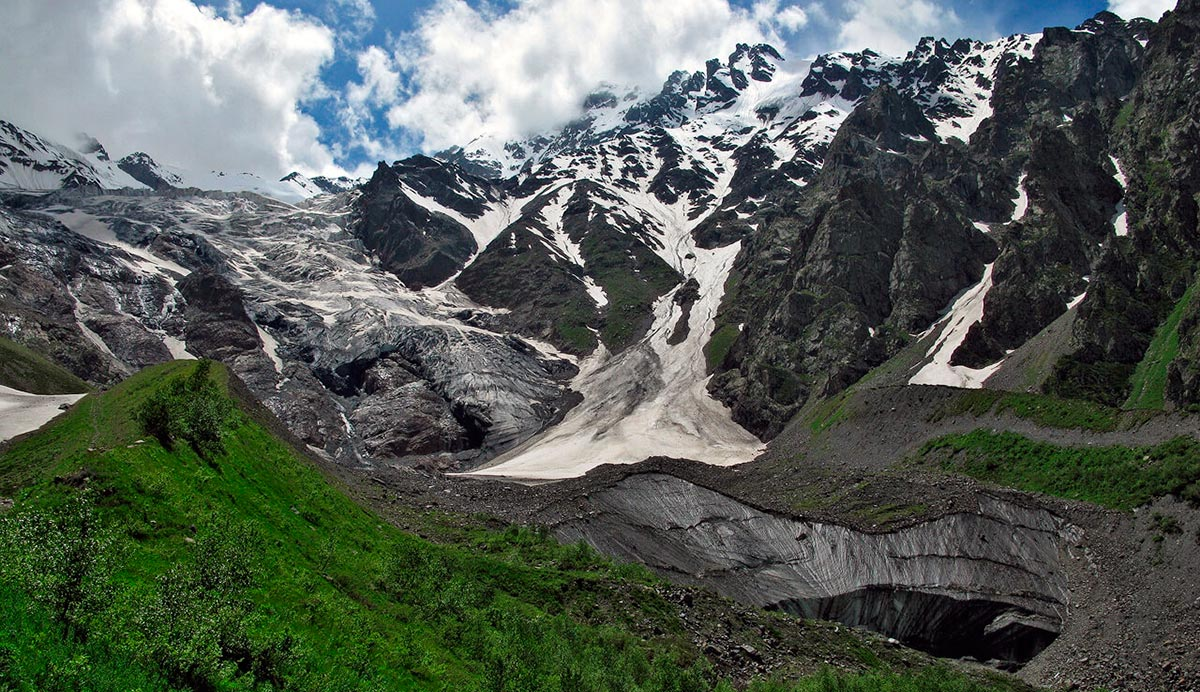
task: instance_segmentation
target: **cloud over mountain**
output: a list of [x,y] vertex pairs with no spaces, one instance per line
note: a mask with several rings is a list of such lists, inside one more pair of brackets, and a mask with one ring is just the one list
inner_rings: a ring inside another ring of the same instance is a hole
[[5,76],[0,81],[0,101],[4,117],[66,140],[85,127],[117,154],[145,148],[161,160],[197,167],[272,173],[294,169],[319,172],[332,168],[332,155],[318,140],[320,129],[314,119],[302,112],[301,103],[317,92],[319,69],[335,55],[333,31],[303,15],[262,4],[243,15],[234,4],[223,14],[187,0],[12,0],[5,12],[9,24],[0,51]]

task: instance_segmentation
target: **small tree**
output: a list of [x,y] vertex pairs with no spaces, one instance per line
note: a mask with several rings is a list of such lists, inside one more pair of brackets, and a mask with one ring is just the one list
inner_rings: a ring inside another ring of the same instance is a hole
[[206,359],[198,362],[192,373],[186,377],[178,376],[168,382],[141,405],[136,413],[136,418],[145,433],[154,437],[167,449],[172,449],[178,440],[186,441],[202,459],[211,460],[224,452],[222,433],[232,411],[231,403],[210,376],[212,361]]

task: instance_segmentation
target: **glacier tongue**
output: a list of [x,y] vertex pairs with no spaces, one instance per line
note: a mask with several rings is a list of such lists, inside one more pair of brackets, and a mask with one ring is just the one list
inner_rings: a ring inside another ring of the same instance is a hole
[[560,424],[528,441],[473,474],[534,479],[556,479],[577,476],[605,463],[634,463],[655,455],[682,457],[719,465],[733,465],[751,460],[765,448],[759,440],[732,421],[727,407],[708,396],[703,346],[711,332],[725,279],[740,247],[737,243],[722,249],[697,251],[696,272],[691,276],[701,283],[701,296],[691,311],[689,337],[681,344],[671,345],[666,341],[682,310],[673,300],[674,292],[658,300],[650,334],[643,342],[613,357],[603,346],[581,363],[580,373],[570,385],[584,395],[584,401],[569,412]]
[[[687,337],[677,344],[670,338],[684,311],[675,299],[682,285],[656,301],[651,329],[640,343],[614,356],[602,346],[580,364],[580,371],[570,386],[583,395],[583,402],[568,412],[562,422],[497,458],[493,463],[472,473],[476,475],[542,479],[558,479],[581,475],[604,463],[634,463],[655,455],[683,457],[717,465],[732,465],[748,461],[760,454],[765,445],[733,421],[728,409],[708,394],[704,346],[713,330],[730,269],[740,250],[740,242],[714,249],[699,248],[691,232],[704,216],[694,214],[686,197],[669,206],[645,191],[612,190],[644,215],[645,227],[657,236],[656,252],[686,279],[695,279],[700,295],[690,309]],[[724,198],[735,170],[727,159],[712,162],[722,171],[714,186],[716,200]]]

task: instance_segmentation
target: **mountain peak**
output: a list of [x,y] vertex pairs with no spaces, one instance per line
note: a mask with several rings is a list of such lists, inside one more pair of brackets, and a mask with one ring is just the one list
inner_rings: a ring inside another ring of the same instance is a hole
[[779,62],[783,62],[784,58],[778,50],[771,45],[763,43],[752,45],[739,43],[729,58],[729,65],[731,69],[736,69],[744,73],[748,72],[752,79],[762,82],[769,82],[773,77]]
[[77,146],[77,150],[84,155],[94,155],[98,160],[107,162],[111,160],[107,152],[101,143],[96,138],[81,132],[76,136]]

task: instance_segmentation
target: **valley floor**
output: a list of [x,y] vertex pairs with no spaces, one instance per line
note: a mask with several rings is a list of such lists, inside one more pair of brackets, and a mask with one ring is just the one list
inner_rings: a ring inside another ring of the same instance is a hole
[[[633,466],[601,466],[581,478],[534,485],[422,474],[409,469],[377,469],[365,477],[345,475],[368,504],[402,514],[406,507],[487,513],[511,521],[549,525],[564,540],[583,536],[609,553],[646,562],[676,581],[710,587],[744,601],[762,597],[764,575],[778,575],[770,566],[759,574],[718,567],[722,554],[750,548],[739,541],[760,541],[738,516],[788,519],[853,527],[865,536],[899,534],[954,517],[996,517],[1013,522],[1013,532],[1032,520],[1016,518],[1024,513],[1040,513],[1058,526],[1062,556],[1051,572],[1066,585],[1061,605],[1051,609],[1061,620],[1061,633],[1021,670],[1020,676],[1037,685],[1122,690],[1185,690],[1200,685],[1200,662],[1190,653],[1200,649],[1200,586],[1192,576],[1200,559],[1200,512],[1185,502],[1165,496],[1131,512],[998,487],[928,465],[926,442],[980,430],[1006,430],[1052,449],[1095,449],[1113,445],[1147,449],[1198,436],[1200,417],[1120,412],[1099,408],[1072,410],[1072,403],[1034,397],[1013,400],[998,392],[973,393],[944,387],[915,386],[855,392],[798,421],[753,462],[728,468],[658,457]],[[650,528],[667,520],[659,512],[678,512],[682,500],[665,486],[651,494],[631,494],[634,480],[673,477],[680,488],[695,487],[727,499],[709,507],[700,523],[686,521],[660,535]],[[728,523],[719,546],[680,551],[679,536]],[[942,549],[966,555],[983,548],[956,539]],[[757,562],[774,548],[758,547],[749,559]],[[679,563],[673,555],[692,555]]]

